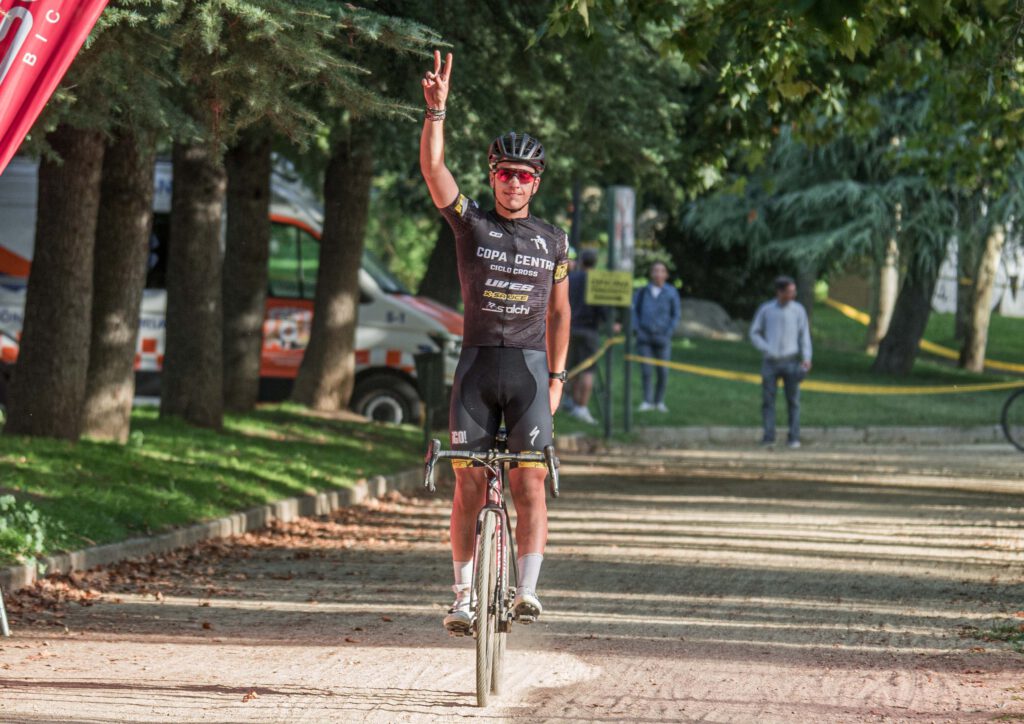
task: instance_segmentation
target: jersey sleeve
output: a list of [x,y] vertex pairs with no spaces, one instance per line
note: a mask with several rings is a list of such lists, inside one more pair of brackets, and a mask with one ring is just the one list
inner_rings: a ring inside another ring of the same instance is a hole
[[459,192],[453,202],[447,206],[439,209],[440,212],[455,232],[471,229],[482,216],[478,204],[472,199]]
[[569,248],[567,232],[561,231],[559,243],[554,262],[555,266],[553,277],[555,284],[565,282],[568,276]]

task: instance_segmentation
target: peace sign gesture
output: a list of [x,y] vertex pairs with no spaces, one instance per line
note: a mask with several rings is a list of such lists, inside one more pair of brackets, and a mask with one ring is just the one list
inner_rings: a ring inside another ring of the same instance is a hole
[[444,109],[449,90],[449,79],[451,71],[453,58],[452,53],[447,53],[442,71],[441,57],[439,50],[434,50],[434,69],[426,73],[422,81],[426,103],[429,108]]

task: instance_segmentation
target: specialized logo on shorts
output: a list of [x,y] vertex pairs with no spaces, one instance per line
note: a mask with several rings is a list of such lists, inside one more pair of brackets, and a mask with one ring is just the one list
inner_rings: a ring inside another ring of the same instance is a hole
[[535,444],[535,441],[540,432],[539,427],[535,426],[530,432],[530,445],[532,448]]
[[467,432],[460,430],[458,431],[451,431],[450,436],[452,445],[461,444],[467,444]]
[[492,230],[490,231],[489,232],[489,236],[491,237],[498,238],[502,238],[504,233]]
[[548,250],[547,244],[545,239],[539,235],[537,235],[530,240],[534,242],[536,250],[543,249],[545,254],[549,253]]
[[568,263],[562,263],[556,266],[554,274],[554,279],[556,282],[566,278],[568,271]]

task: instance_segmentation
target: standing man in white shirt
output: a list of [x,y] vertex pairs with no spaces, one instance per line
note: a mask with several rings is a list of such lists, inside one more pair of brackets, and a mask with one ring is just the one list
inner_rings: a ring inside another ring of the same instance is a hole
[[795,279],[781,275],[775,281],[776,298],[761,305],[757,311],[751,325],[749,335],[752,343],[763,354],[762,373],[762,407],[763,429],[762,446],[772,446],[775,441],[776,414],[775,406],[778,378],[782,379],[786,396],[789,427],[787,446],[793,449],[800,447],[800,412],[799,389],[800,383],[811,368],[812,350],[808,317],[805,309],[796,299],[797,293]]

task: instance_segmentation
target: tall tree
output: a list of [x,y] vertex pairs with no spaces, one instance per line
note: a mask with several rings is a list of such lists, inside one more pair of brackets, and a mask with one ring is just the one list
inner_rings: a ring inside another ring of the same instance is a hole
[[253,408],[258,397],[262,343],[262,331],[268,282],[268,263],[271,226],[269,217],[271,197],[271,137],[264,129],[248,129],[243,131],[227,154],[227,218],[223,281],[224,326],[224,397],[228,410],[245,411]]
[[292,396],[297,402],[317,410],[334,411],[348,404],[355,382],[355,333],[358,317],[359,293],[359,276],[373,175],[374,139],[371,120],[351,120],[332,145],[332,153],[326,169],[324,186],[325,208],[311,335],[295,383]]
[[38,206],[33,263],[28,285],[19,357],[13,376],[5,434],[27,434],[76,440],[80,434],[89,360],[93,256],[104,144],[102,133],[62,124],[46,137],[49,144],[60,160],[45,158],[40,165],[38,179]]
[[175,181],[172,192],[171,230],[168,255],[165,354],[162,376],[160,414],[181,417],[198,427],[220,428],[223,416],[223,392],[221,278],[222,262],[219,241],[226,189],[226,178],[219,148],[209,143],[196,142],[191,144],[174,144],[172,164]]
[[129,437],[131,412],[134,395],[134,363],[152,220],[152,208],[154,188],[153,145],[150,139],[140,140],[130,128],[122,127],[107,146],[104,156],[94,254],[93,273],[92,324],[86,394],[83,409],[83,435],[125,443]]
[[987,344],[989,324],[992,311],[992,300],[999,260],[1006,238],[1006,229],[1002,223],[994,223],[987,236],[974,275],[970,305],[970,321],[967,327],[959,361],[960,366],[971,371],[980,372],[984,371],[985,352]]

